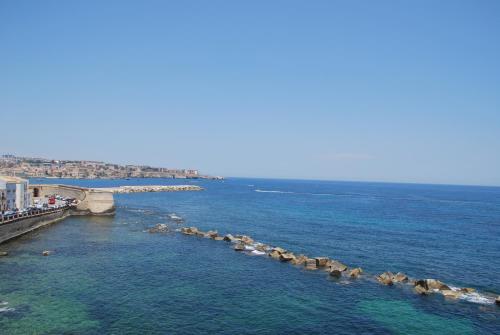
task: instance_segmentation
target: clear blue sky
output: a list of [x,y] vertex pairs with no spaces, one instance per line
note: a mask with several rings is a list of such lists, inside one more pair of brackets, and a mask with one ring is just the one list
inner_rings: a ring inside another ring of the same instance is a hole
[[208,173],[234,176],[300,178],[500,185],[500,1],[254,1],[38,1],[0,0],[0,152],[60,159],[88,159],[172,167],[193,167]]

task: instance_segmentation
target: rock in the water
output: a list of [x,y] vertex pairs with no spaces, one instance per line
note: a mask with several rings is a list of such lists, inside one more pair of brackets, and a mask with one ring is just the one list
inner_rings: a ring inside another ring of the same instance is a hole
[[461,297],[463,293],[459,291],[455,291],[450,289],[451,290],[446,290],[446,289],[444,290],[440,290],[440,293],[444,296],[448,298],[457,299]]
[[221,236],[217,236],[213,238],[213,239],[217,241],[221,241],[225,239]]
[[269,246],[265,244],[260,243],[256,245],[256,250],[263,252],[265,252],[271,248]]
[[272,251],[275,251],[279,253],[280,254],[282,254],[288,252],[284,249],[280,247],[276,247],[272,248]]
[[377,277],[377,280],[382,284],[390,286],[393,285],[393,279],[392,281],[393,275],[391,272],[385,272],[381,274]]
[[429,290],[451,290],[450,287],[449,287],[440,281],[435,279],[426,279],[427,285]]
[[338,270],[341,272],[342,272],[346,271],[348,267],[342,263],[336,260],[333,260],[330,262],[329,271]]
[[268,254],[271,258],[278,260],[280,260],[281,255],[278,251],[274,250],[272,251]]
[[295,260],[295,256],[291,253],[284,253],[280,254],[280,261],[284,262],[288,262],[293,260],[294,258]]
[[223,240],[228,242],[232,242],[236,240],[234,236],[230,234],[228,234],[224,236]]
[[207,236],[213,239],[218,236],[218,232],[217,231],[213,231],[211,230],[207,232],[206,231],[206,235],[209,235]]
[[463,293],[472,293],[476,291],[474,288],[461,288],[459,291]]
[[292,260],[291,259],[291,263],[295,265],[304,265],[308,259],[306,255],[301,254],[297,256]]
[[407,282],[408,280],[408,276],[400,272],[397,273],[397,274],[393,276],[392,280],[395,282]]
[[349,276],[352,278],[358,278],[362,273],[363,272],[361,268],[354,268],[356,269],[352,269],[349,273]]
[[197,233],[198,233],[198,229],[195,227],[185,227],[181,229],[181,232],[184,234],[189,235],[193,235]]
[[45,256],[49,256],[51,253],[51,251],[46,250],[42,252],[42,255]]
[[414,288],[417,293],[422,294],[428,294],[429,292],[429,288],[426,280],[416,280],[414,283]]
[[149,229],[148,230],[149,233],[165,233],[169,231],[169,227],[165,224],[158,224],[153,227]]
[[498,305],[500,305],[500,296],[499,296],[495,299],[495,303]]
[[245,249],[245,245],[241,243],[236,244],[234,246],[234,250],[237,251],[244,251]]
[[0,256],[8,256],[8,252],[4,251],[0,251]]
[[329,271],[330,276],[338,278],[342,276],[342,272],[341,271],[337,269],[332,269],[334,270]]
[[253,244],[254,242],[254,240],[248,236],[243,235],[242,237],[241,235],[240,241],[245,244]]
[[316,267],[321,268],[326,267],[329,262],[329,258],[327,257],[317,257],[315,258],[316,262]]
[[316,264],[316,260],[314,259],[307,259],[305,262],[305,268],[308,270],[315,270],[317,269]]

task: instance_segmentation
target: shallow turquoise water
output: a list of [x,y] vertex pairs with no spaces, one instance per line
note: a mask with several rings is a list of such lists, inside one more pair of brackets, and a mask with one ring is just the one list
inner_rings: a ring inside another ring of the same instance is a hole
[[[86,181],[63,181],[88,186],[108,186],[121,184],[198,183],[207,189],[202,192],[116,195],[117,212],[114,218],[81,217],[72,218],[30,234],[1,246],[0,250],[8,250],[11,255],[0,259],[0,300],[9,303],[0,307],[0,334],[137,334],[305,334],[500,334],[500,310],[497,306],[446,300],[439,296],[418,297],[409,288],[385,287],[374,282],[370,275],[358,281],[332,280],[323,272],[310,272],[263,257],[250,256],[232,251],[228,243],[177,234],[150,234],[143,231],[158,223],[166,223],[174,229],[178,226],[167,217],[174,212],[183,217],[186,225],[193,225],[205,230],[218,229],[220,233],[245,233],[261,241],[313,256],[329,256],[373,274],[388,270],[401,271],[418,278],[433,277],[453,285],[474,287],[484,292],[500,293],[499,267],[500,231],[500,188],[422,185],[233,179],[224,182],[156,180]],[[50,257],[41,257],[41,250],[54,250]]]

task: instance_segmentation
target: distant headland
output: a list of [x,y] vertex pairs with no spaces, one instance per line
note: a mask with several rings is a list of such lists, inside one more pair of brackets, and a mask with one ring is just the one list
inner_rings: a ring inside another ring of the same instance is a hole
[[134,178],[162,178],[185,179],[224,179],[223,177],[200,174],[198,170],[194,169],[176,169],[160,167],[154,167],[143,165],[122,165],[97,161],[79,160],[57,160],[41,158],[23,157],[19,157],[10,154],[0,155],[0,175],[5,175],[22,177],[27,178],[60,178],[83,179],[111,179]]

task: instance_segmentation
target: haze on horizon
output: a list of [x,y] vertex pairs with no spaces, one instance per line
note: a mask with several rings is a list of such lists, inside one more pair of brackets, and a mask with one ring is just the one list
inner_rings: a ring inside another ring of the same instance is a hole
[[225,176],[500,185],[500,2],[496,1],[346,1],[179,1],[1,1],[0,9],[0,153],[60,159],[84,159],[120,163],[198,169],[204,173]]

